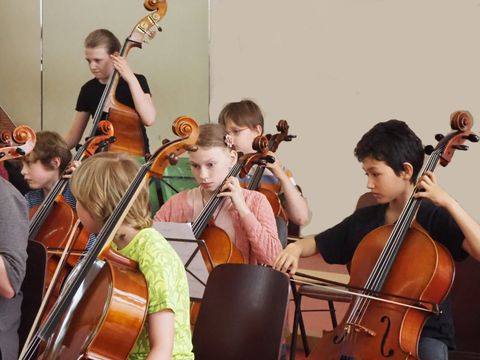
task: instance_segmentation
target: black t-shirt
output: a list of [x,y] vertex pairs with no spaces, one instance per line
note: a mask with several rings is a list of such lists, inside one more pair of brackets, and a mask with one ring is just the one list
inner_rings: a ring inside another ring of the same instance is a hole
[[[75,110],[81,112],[87,112],[94,116],[105,88],[107,84],[101,84],[95,77],[84,84],[81,88],[79,93]],[[115,94],[117,100],[121,103],[131,108],[135,109],[134,103],[128,84],[120,77]],[[140,74],[135,74],[136,78],[137,78],[144,93],[150,94],[150,90],[146,78]],[[149,143],[145,127],[142,123],[142,130],[146,151],[149,152]],[[106,119],[106,114],[102,114],[105,116]]]
[[[316,245],[326,262],[336,264],[346,264],[350,262],[359,243],[369,232],[385,224],[385,216],[387,205],[382,204],[358,209],[351,215],[335,226],[315,236]],[[415,220],[427,231],[431,238],[445,246],[456,261],[464,260],[468,255],[462,248],[464,236],[457,224],[446,210],[435,206],[427,201],[422,201]],[[422,337],[429,337],[436,338],[447,344],[450,348],[454,348],[454,329],[449,297],[439,305],[442,312],[439,316],[432,315],[427,321],[422,332]]]

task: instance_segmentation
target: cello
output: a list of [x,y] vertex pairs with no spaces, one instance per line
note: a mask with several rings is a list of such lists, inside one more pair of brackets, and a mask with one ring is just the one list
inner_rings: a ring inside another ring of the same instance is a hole
[[[47,270],[45,276],[45,288],[46,292],[42,303],[28,337],[27,342],[32,335],[40,320],[54,304],[59,295],[65,279],[84,253],[88,239],[88,233],[80,227],[75,211],[65,201],[61,195],[69,179],[61,177],[56,183],[40,205],[30,208],[29,240],[35,240],[43,244],[47,251]],[[99,125],[100,134],[88,139],[77,151],[73,158],[74,161],[79,161],[105,148],[107,144],[115,140],[112,125],[107,121],[102,121]]]
[[35,145],[36,141],[36,136],[34,131],[29,127],[25,125],[21,125],[11,130],[3,130],[0,134],[0,161],[4,161],[18,158],[24,156],[32,151]]
[[186,146],[195,142],[198,135],[198,126],[192,118],[181,117],[174,122],[174,132],[182,138],[164,145],[141,167],[120,201],[98,234],[95,244],[86,256],[76,266],[49,315],[29,344],[22,359],[31,358],[41,342],[46,342],[47,346],[42,356],[47,359],[56,358],[125,359],[136,341],[146,315],[148,292],[144,277],[138,270],[135,262],[123,257],[109,248],[109,245],[126,216],[141,189],[145,187],[151,175],[161,176],[166,166],[174,162],[180,154],[186,151]]
[[[256,190],[264,194],[272,207],[275,216],[281,217],[287,224],[288,218],[285,211],[282,206],[278,194],[281,190],[278,184],[268,184],[260,183],[266,168],[265,164],[260,164],[256,169],[247,187],[250,190]],[[278,147],[282,141],[290,141],[297,136],[288,133],[289,129],[288,121],[284,120],[280,120],[276,126],[278,133],[273,135],[267,135],[268,143],[268,147],[265,151],[265,156],[268,151],[275,152],[277,151]],[[268,162],[272,162],[276,160],[270,156],[266,156],[265,161]]]
[[[93,118],[93,123],[90,137],[94,136],[98,125],[103,116],[103,110],[110,98],[110,106],[107,119],[114,125],[117,141],[110,146],[108,150],[120,152],[127,152],[136,156],[145,156],[147,150],[145,146],[145,131],[138,114],[135,110],[121,103],[116,99],[115,94],[120,77],[117,70],[114,70],[105,87]],[[141,19],[135,26],[131,33],[126,39],[121,49],[120,55],[125,58],[129,51],[135,47],[141,48],[146,38],[153,39],[156,29],[160,29],[158,24],[165,14],[167,9],[166,0],[145,0],[144,7],[148,10],[153,12]]]
[[[361,241],[354,253],[351,268],[351,278],[348,287],[358,289],[343,321],[332,332],[326,332],[309,358],[314,359],[418,359],[417,348],[423,325],[430,314],[439,314],[439,304],[445,299],[451,287],[455,273],[453,260],[449,252],[440,244],[434,241],[420,225],[414,220],[421,202],[414,194],[422,190],[416,185],[395,224],[382,226],[368,233]],[[428,158],[418,176],[434,170],[438,163],[445,167],[450,161],[456,149],[466,150],[465,141],[477,142],[480,138],[471,131],[473,120],[467,112],[455,112],[451,118],[451,126],[454,131],[445,136],[441,135],[435,138],[440,141],[435,148],[427,148]]]
[[267,138],[263,136],[259,136],[254,141],[253,146],[257,153],[242,155],[235,165],[231,168],[221,185],[217,188],[192,224],[192,229],[193,233],[197,239],[204,239],[206,246],[201,248],[202,256],[209,272],[215,267],[220,264],[229,263],[245,263],[244,257],[231,241],[225,231],[210,223],[210,220],[215,211],[225,199],[217,196],[222,190],[223,185],[230,176],[237,177],[240,173],[240,177],[245,177],[253,165],[259,162],[264,157],[268,144]]

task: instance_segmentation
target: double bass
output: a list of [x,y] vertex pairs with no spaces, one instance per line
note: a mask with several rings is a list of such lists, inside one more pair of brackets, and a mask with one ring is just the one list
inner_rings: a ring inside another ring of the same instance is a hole
[[[332,332],[325,332],[309,358],[314,359],[418,359],[417,349],[422,328],[428,316],[439,313],[439,304],[445,299],[451,287],[455,273],[453,260],[449,252],[440,244],[434,241],[414,219],[421,202],[414,195],[421,190],[416,186],[408,200],[395,224],[382,226],[368,233],[362,240],[355,251],[351,266],[351,277],[348,287],[358,289],[342,322]],[[479,137],[471,132],[473,121],[468,112],[455,112],[451,118],[451,126],[454,131],[444,136],[437,136],[438,144],[435,149],[427,149],[430,154],[419,175],[434,170],[439,162],[443,167],[449,163],[456,149],[466,150],[465,141],[477,142]]]
[[[145,147],[145,131],[138,114],[134,109],[121,103],[116,99],[115,94],[120,77],[116,69],[110,77],[105,87],[93,118],[93,123],[90,137],[94,136],[99,123],[103,118],[103,112],[108,100],[110,100],[110,106],[107,120],[111,122],[114,127],[117,140],[109,146],[109,151],[126,152],[138,156],[145,156],[147,150]],[[145,0],[144,7],[148,10],[153,12],[141,19],[134,27],[130,35],[126,39],[121,49],[120,55],[125,58],[131,49],[136,47],[141,48],[145,39],[152,39],[156,33],[155,31],[160,28],[158,24],[165,14],[167,9],[166,0]]]
[[164,145],[152,155],[148,162],[143,164],[122,198],[100,231],[93,247],[72,272],[60,296],[46,319],[27,347],[21,359],[31,359],[41,342],[47,344],[42,356],[46,359],[64,358],[69,359],[87,358],[92,359],[126,359],[135,343],[145,320],[148,301],[148,291],[144,277],[138,270],[135,262],[124,257],[110,249],[109,245],[123,221],[140,191],[148,181],[150,176],[161,176],[166,166],[174,162],[180,154],[186,151],[186,147],[195,142],[198,135],[198,126],[192,118],[180,117],[174,123],[174,132],[182,138]]

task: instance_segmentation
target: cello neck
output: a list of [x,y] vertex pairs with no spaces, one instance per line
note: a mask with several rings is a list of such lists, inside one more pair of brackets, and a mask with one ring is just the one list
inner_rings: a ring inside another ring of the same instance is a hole
[[192,230],[197,240],[203,232],[207,226],[209,221],[213,214],[220,204],[224,199],[217,196],[221,191],[222,186],[229,177],[238,175],[244,164],[244,160],[239,160],[232,168],[222,183],[215,191],[212,195],[209,200],[193,223],[192,224]]

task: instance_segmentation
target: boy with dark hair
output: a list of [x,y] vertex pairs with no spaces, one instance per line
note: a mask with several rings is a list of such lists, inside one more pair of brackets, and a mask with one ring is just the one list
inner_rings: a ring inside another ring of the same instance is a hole
[[[434,240],[445,246],[455,260],[462,260],[469,254],[480,261],[480,226],[455,200],[438,185],[435,175],[428,171],[415,182],[423,163],[424,151],[420,140],[403,121],[391,120],[376,125],[362,137],[355,149],[355,155],[360,162],[367,176],[367,186],[379,204],[359,209],[335,226],[318,234],[290,244],[277,258],[274,265],[276,269],[293,274],[297,270],[299,258],[320,253],[327,263],[346,264],[350,262],[358,245],[365,235],[383,225],[395,224],[416,185],[423,190],[416,193],[414,197],[429,200],[422,202],[416,216],[416,220]],[[440,306],[442,313],[438,316],[431,316],[423,327],[418,350],[419,357],[423,360],[433,359],[439,360],[448,358],[448,348],[454,347],[454,332],[448,297]]]

